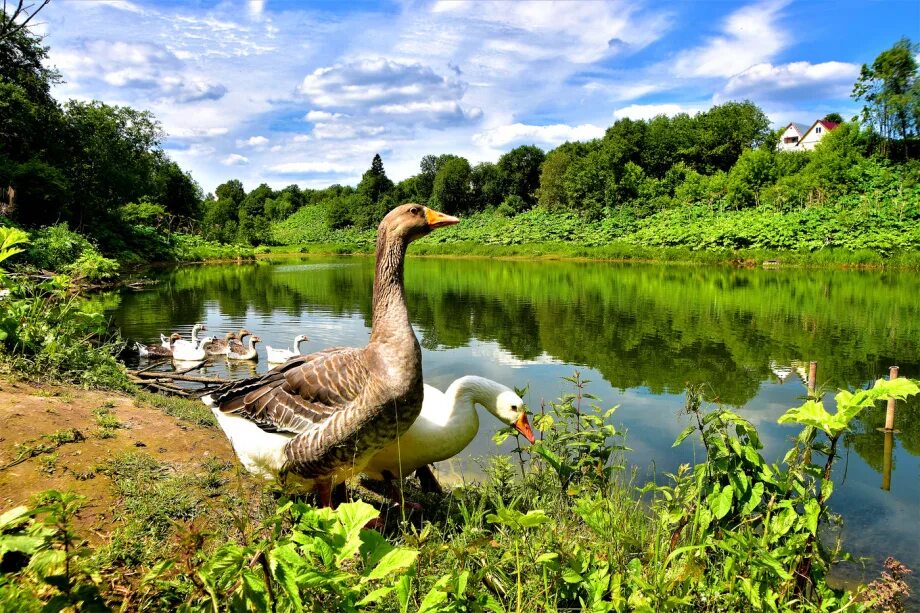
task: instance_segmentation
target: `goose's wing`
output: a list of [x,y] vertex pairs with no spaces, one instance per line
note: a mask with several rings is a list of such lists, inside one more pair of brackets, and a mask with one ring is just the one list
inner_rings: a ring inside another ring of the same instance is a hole
[[301,433],[320,423],[355,400],[364,389],[370,378],[370,373],[365,362],[363,349],[335,348],[292,359],[259,377],[234,383],[219,389],[211,396],[214,403],[225,413],[234,413],[251,421],[264,430]]

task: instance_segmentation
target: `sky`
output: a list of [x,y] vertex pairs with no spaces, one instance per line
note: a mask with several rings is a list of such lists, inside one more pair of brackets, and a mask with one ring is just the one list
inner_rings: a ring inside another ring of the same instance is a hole
[[860,68],[903,36],[920,41],[920,2],[913,0],[806,2],[775,0],[749,2],[715,1],[465,2],[296,2],[273,0],[243,2],[107,0],[54,0],[40,15],[39,29],[65,82],[54,89],[58,99],[99,100],[151,111],[163,125],[165,150],[208,191],[232,177],[242,180],[247,191],[264,182],[277,189],[293,183],[305,188],[357,183],[378,152],[391,179],[398,181],[417,173],[423,155],[449,153],[465,156],[470,162],[493,161],[516,145],[533,144],[548,150],[566,141],[598,138],[616,119],[700,111],[729,100],[750,99],[762,107],[776,127],[794,121],[809,123],[832,111],[851,118],[859,108],[849,97]]

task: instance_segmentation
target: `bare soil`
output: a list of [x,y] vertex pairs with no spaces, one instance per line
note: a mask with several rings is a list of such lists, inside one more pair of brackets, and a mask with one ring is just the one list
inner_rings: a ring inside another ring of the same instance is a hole
[[[187,423],[165,414],[155,407],[139,403],[128,395],[109,392],[89,391],[74,387],[55,385],[37,385],[0,379],[0,511],[27,503],[34,494],[50,489],[73,491],[87,497],[78,522],[84,534],[103,538],[118,500],[114,495],[109,478],[97,470],[110,459],[129,450],[141,450],[155,458],[169,463],[178,469],[196,467],[209,458],[235,462],[232,448],[219,429]],[[55,445],[46,436],[67,429],[77,429],[84,439],[75,442],[65,443],[50,453],[43,453],[10,466],[21,455],[17,445]],[[105,405],[121,424],[112,438],[102,438],[93,411]]]

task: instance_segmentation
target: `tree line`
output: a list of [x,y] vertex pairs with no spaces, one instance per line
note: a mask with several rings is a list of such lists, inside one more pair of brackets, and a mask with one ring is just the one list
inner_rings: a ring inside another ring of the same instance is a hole
[[408,201],[425,203],[451,214],[488,211],[508,217],[534,207],[573,212],[589,219],[614,218],[633,220],[667,209],[695,204],[721,211],[768,205],[779,212],[836,202],[842,197],[885,182],[908,186],[920,181],[919,169],[912,161],[920,127],[920,82],[914,44],[904,38],[863,68],[852,96],[865,105],[859,117],[847,122],[836,112],[823,118],[838,124],[814,152],[777,150],[782,128],[772,132],[766,115],[753,101],[727,102],[697,114],[660,115],[649,120],[620,119],[607,129],[603,137],[586,142],[567,142],[546,153],[534,145],[517,146],[493,162],[472,163],[454,154],[424,155],[417,174],[395,184],[388,178],[378,153],[356,187],[337,185],[324,189],[299,191],[295,185],[275,193],[264,183],[247,195],[238,181],[225,182],[205,205],[205,229],[214,238],[252,242],[266,241],[271,223],[282,220],[302,206],[324,206],[328,227],[368,229],[391,207]]
[[130,225],[138,221],[189,227],[201,214],[202,193],[195,180],[166,155],[161,146],[163,130],[151,113],[100,102],[69,101],[61,105],[51,94],[52,86],[62,81],[59,73],[48,65],[48,47],[27,28],[14,27],[7,12],[0,14],[0,186],[0,214],[13,222],[30,228],[64,222],[72,228],[93,236],[105,250],[114,253],[131,247]]
[[58,103],[49,92],[62,77],[48,65],[48,48],[27,28],[10,27],[10,15],[2,13],[0,21],[0,213],[12,222],[30,228],[62,222],[93,237],[106,252],[118,253],[154,236],[149,228],[184,229],[221,242],[257,245],[270,240],[271,226],[307,206],[322,206],[329,228],[372,228],[391,207],[407,201],[426,203],[453,215],[486,212],[509,217],[534,207],[575,213],[588,219],[619,218],[634,220],[674,207],[700,203],[717,211],[767,205],[780,211],[835,201],[838,196],[863,189],[868,181],[917,181],[917,168],[912,161],[920,122],[920,87],[915,44],[904,38],[863,68],[852,95],[865,104],[859,120],[841,123],[813,153],[776,151],[778,137],[764,112],[751,101],[731,101],[697,114],[662,115],[648,120],[619,119],[600,138],[585,142],[567,142],[547,152],[533,145],[516,146],[494,162],[472,163],[454,154],[424,155],[417,174],[395,184],[387,177],[381,157],[376,154],[357,186],[334,185],[317,190],[291,185],[277,191],[264,183],[247,192],[240,180],[230,179],[205,197],[196,182],[162,151],[162,127],[150,113],[98,101]]

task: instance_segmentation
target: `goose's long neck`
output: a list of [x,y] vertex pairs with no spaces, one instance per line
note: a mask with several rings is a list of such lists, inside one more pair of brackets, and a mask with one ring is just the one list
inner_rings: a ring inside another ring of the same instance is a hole
[[376,267],[373,294],[373,310],[371,343],[383,345],[392,350],[397,348],[414,349],[413,353],[418,352],[418,344],[410,323],[405,300],[403,274],[406,246],[403,241],[396,238],[388,238],[386,231],[381,229],[378,237],[376,251]]
[[455,407],[454,411],[471,411],[477,415],[477,425],[478,423],[478,415],[475,408],[476,403],[482,406],[498,418],[502,419],[496,412],[496,399],[506,388],[489,379],[477,376],[469,375],[457,379],[450,385],[445,393],[449,403]]

